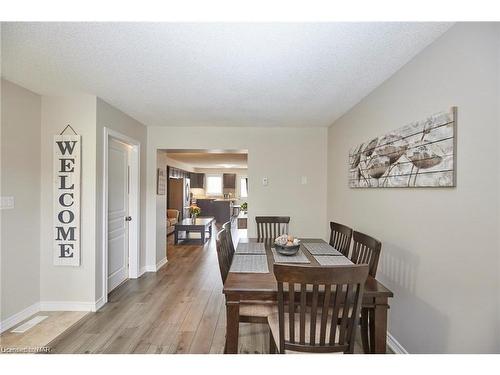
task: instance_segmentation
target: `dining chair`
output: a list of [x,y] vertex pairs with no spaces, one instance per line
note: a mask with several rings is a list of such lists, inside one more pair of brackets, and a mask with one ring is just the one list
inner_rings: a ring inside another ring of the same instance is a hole
[[229,249],[231,256],[231,261],[232,259],[233,254],[234,256],[235,250],[231,228],[231,221],[227,221],[229,222],[224,223],[222,227],[222,228],[226,230],[227,234],[227,238]]
[[[351,259],[352,262],[356,264],[367,264],[369,268],[369,275],[375,279],[377,270],[382,246],[380,241],[370,236],[360,232],[354,231],[353,234],[353,249]],[[373,324],[369,324],[374,318],[374,308],[362,308],[361,313],[361,329],[360,331],[364,353],[369,353],[373,351],[374,343],[374,339]]]
[[271,353],[277,349],[282,355],[287,352],[330,353],[336,352],[353,353],[355,337],[359,319],[365,283],[368,275],[368,265],[358,265],[319,267],[292,265],[274,264],[274,274],[277,281],[278,295],[278,312],[270,315],[267,320],[272,334],[271,341]]
[[216,248],[219,266],[222,282],[224,284],[228,274],[234,254],[234,250],[232,252],[229,244],[230,242],[230,231],[223,229],[217,234],[216,243]]
[[329,244],[344,255],[344,256],[348,257],[350,248],[353,230],[349,227],[335,222],[330,222],[331,233],[330,236]]
[[374,238],[361,232],[353,231],[353,249],[351,259],[352,262],[356,264],[368,264],[369,268],[369,275],[375,278],[378,266],[379,258],[381,250],[381,242]]
[[[230,225],[231,224],[225,223],[222,230],[217,234],[216,241],[216,247],[219,266],[223,285],[227,278],[235,251],[231,236]],[[271,302],[263,301],[241,301],[240,303],[239,322],[246,323],[257,323],[266,324],[268,316],[276,311],[276,304]]]
[[286,216],[256,216],[255,219],[257,226],[257,237],[259,242],[271,241],[283,234],[288,234],[288,226],[290,221],[290,217]]

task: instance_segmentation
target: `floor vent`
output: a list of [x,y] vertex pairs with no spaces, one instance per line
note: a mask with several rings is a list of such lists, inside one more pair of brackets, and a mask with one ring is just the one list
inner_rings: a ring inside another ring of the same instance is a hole
[[11,331],[13,333],[23,333],[32,328],[39,323],[49,317],[47,316],[36,316],[33,318]]

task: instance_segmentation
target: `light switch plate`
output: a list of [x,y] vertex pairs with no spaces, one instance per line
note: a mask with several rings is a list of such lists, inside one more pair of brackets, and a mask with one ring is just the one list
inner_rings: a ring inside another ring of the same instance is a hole
[[262,182],[263,186],[267,186],[269,183],[268,179],[269,178],[265,177],[262,179]]
[[301,179],[301,183],[302,185],[306,185],[308,183],[307,176],[302,176]]
[[0,199],[0,209],[13,209],[15,204],[15,201],[13,196],[1,196]]

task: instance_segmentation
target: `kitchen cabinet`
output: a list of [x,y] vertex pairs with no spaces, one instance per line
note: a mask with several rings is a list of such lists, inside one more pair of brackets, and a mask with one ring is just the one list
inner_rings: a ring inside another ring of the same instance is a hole
[[191,188],[204,188],[204,173],[190,173],[190,180]]
[[230,174],[224,173],[223,176],[223,188],[228,188],[235,189],[236,187],[236,174]]
[[191,173],[174,167],[167,166],[167,173],[169,178],[190,178]]

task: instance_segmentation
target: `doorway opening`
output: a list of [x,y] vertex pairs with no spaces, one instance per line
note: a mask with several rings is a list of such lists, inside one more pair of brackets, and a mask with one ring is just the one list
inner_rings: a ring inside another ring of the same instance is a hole
[[[249,195],[248,184],[248,150],[204,150],[182,149],[166,149],[158,151],[158,166],[166,178],[166,189],[164,203],[159,207],[164,207],[166,218],[167,253],[169,245],[206,245],[223,223],[230,222],[232,229],[238,231],[239,238],[246,237],[248,200]],[[198,220],[193,221],[194,215]]]
[[103,230],[102,257],[102,304],[106,303],[110,292],[118,286],[130,278],[139,278],[140,242],[140,142],[108,128],[104,128],[103,202],[103,219],[102,226]]

